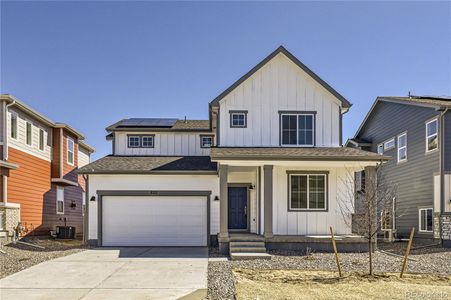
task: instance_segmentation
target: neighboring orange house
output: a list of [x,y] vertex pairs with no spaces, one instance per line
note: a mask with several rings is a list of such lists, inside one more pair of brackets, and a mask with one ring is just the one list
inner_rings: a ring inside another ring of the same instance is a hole
[[75,174],[78,168],[90,162],[90,156],[94,149],[82,141],[85,137],[80,133],[66,124],[53,122],[10,95],[0,95],[0,122],[1,126],[0,139],[0,168],[2,179],[0,183],[0,237],[11,236],[20,223],[21,235],[47,235],[59,225],[74,226],[79,237],[83,232],[83,220],[85,197],[85,183],[82,177]]

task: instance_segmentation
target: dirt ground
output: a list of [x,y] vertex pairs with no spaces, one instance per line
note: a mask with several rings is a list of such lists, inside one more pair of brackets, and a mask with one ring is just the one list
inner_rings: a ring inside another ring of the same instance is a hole
[[401,280],[398,274],[390,273],[378,274],[374,276],[364,275],[360,273],[345,273],[343,278],[339,278],[337,272],[323,271],[279,270],[233,269],[236,292],[236,299],[257,299],[261,300],[270,299],[394,299],[451,299],[451,275],[406,274]]

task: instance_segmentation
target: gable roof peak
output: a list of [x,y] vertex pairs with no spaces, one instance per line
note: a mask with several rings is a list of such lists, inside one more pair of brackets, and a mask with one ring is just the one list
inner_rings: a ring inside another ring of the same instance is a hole
[[277,55],[280,53],[282,53],[295,64],[299,67],[340,101],[341,101],[343,109],[347,112],[352,105],[350,102],[334,89],[311,70],[305,65],[282,45],[281,45],[253,68],[240,78],[218,96],[210,102],[210,106],[219,106],[219,102],[239,85],[250,77],[259,70],[267,63]]

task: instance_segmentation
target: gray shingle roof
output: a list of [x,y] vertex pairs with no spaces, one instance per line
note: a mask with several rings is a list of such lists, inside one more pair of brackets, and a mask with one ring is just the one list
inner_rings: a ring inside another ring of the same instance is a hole
[[239,159],[256,160],[291,160],[295,161],[299,160],[334,161],[372,161],[389,160],[391,157],[380,155],[375,153],[353,148],[343,147],[328,147],[310,148],[288,147],[271,147],[249,148],[225,147],[211,148],[211,156],[213,160],[218,159],[230,159],[235,160]]
[[383,101],[385,100],[388,101],[392,100],[397,101],[406,102],[406,104],[425,104],[437,106],[444,106],[451,107],[451,96],[436,97],[428,96],[419,96],[403,97],[382,96],[377,98]]
[[107,131],[122,130],[127,130],[131,129],[133,130],[168,131],[210,131],[210,120],[187,120],[167,119],[145,118],[131,118],[121,120],[111,125],[106,128]]
[[109,155],[93,162],[77,170],[79,174],[140,174],[153,173],[176,172],[211,172],[213,173],[217,171],[217,164],[211,161],[210,157],[206,156],[115,156]]

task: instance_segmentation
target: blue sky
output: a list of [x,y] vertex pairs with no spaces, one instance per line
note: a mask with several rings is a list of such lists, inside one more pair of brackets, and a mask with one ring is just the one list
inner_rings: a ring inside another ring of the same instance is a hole
[[408,91],[420,95],[451,95],[451,2],[287,2],[283,3],[269,2],[122,2],[114,1],[92,2],[9,2],[1,1],[1,60],[0,73],[1,93],[11,93],[53,120],[68,123],[85,134],[88,142],[97,149],[96,158],[109,154],[111,150],[104,128],[124,117],[168,117],[196,119],[208,119],[208,103],[277,47],[283,45],[320,76],[354,104],[350,112],[344,116],[344,140],[353,135],[377,95],[407,95]]

